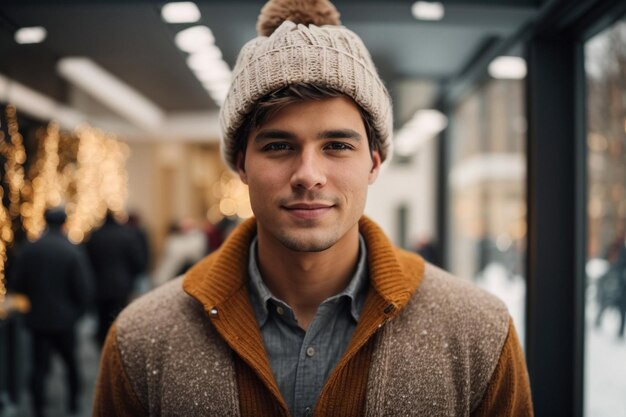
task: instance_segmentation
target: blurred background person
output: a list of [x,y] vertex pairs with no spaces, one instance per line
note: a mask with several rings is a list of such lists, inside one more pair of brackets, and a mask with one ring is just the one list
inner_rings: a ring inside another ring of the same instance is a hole
[[203,227],[207,242],[207,255],[218,249],[229,235],[238,223],[234,218],[226,216],[221,219],[220,221],[215,224],[208,222],[204,222]]
[[151,249],[147,231],[141,221],[140,216],[136,213],[129,213],[127,224],[136,235],[140,243],[142,253],[141,266],[141,270],[135,282],[134,288],[133,290],[134,296],[142,294],[146,292],[150,289],[151,285],[148,270],[151,260]]
[[206,233],[198,228],[193,219],[184,219],[177,223],[175,221],[170,227],[168,235],[166,238],[165,245],[162,257],[154,272],[153,277],[155,286],[159,286],[171,279],[185,273],[188,268],[207,254],[209,245],[207,241],[209,238]]
[[424,235],[414,241],[413,250],[421,256],[427,261],[437,266],[441,265],[439,254],[439,249],[438,244],[431,236]]
[[66,216],[63,210],[55,209],[46,211],[45,216],[48,229],[38,240],[25,244],[16,259],[14,291],[25,295],[30,299],[31,309],[24,320],[32,335],[32,369],[30,384],[36,417],[45,416],[45,382],[50,366],[50,359],[52,351],[56,352],[65,364],[68,387],[68,396],[67,411],[72,414],[77,412],[80,386],[80,374],[76,351],[77,347],[76,324],[85,311],[92,298],[93,292],[93,280],[92,271],[85,253],[81,248],[70,243],[62,229]]
[[92,233],[86,244],[87,252],[95,274],[96,282],[96,293],[95,293],[98,323],[98,327],[96,337],[100,345],[104,343],[109,327],[119,312],[126,306],[132,293],[135,280],[145,267],[145,254],[140,240],[135,230],[126,224],[118,223],[112,213],[108,211],[103,226]]
[[617,334],[619,338],[623,338],[626,325],[626,236],[623,231],[619,231],[615,238],[608,246],[605,252],[605,257],[608,263],[608,270],[599,277],[597,284],[597,292],[598,310],[595,323],[596,327],[602,326],[602,318],[607,308],[616,308],[620,316],[620,321]]

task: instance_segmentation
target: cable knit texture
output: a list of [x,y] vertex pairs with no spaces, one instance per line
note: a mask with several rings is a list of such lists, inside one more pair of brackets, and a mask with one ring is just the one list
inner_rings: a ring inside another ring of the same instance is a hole
[[[368,262],[371,284],[359,322],[347,349],[326,382],[314,411],[315,416],[532,416],[532,407],[525,363],[509,315],[501,302],[491,295],[424,262],[419,256],[393,247],[378,227],[364,216],[358,225],[368,248]],[[246,289],[248,252],[257,224],[252,219],[239,226],[221,248],[192,268],[185,277],[166,284],[136,301],[121,313],[104,346],[94,408],[94,416],[120,415],[183,416],[207,415],[232,416],[289,416],[288,410],[275,381]]]
[[[264,9],[258,26],[269,32],[279,19],[285,18],[294,20],[285,20],[269,36],[261,35],[246,43],[240,53],[233,71],[232,84],[220,111],[220,122],[222,130],[221,152],[230,168],[235,169],[236,150],[235,133],[258,100],[270,93],[288,85],[299,83],[309,83],[334,88],[350,97],[372,116],[374,128],[380,139],[380,151],[383,161],[390,152],[393,121],[390,96],[379,76],[368,51],[359,37],[347,28],[338,25],[338,14],[336,20],[325,15],[332,15],[332,11],[322,10],[315,16],[315,10],[305,10],[301,5],[304,1],[270,1]],[[326,7],[328,1],[312,1],[311,4]],[[318,27],[314,22],[325,23]],[[266,15],[273,12],[279,15]],[[271,3],[283,3],[277,6]],[[284,11],[285,7],[293,10]]]

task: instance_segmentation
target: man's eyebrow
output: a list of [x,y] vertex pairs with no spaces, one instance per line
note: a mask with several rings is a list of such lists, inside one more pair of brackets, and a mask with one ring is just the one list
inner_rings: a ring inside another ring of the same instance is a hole
[[362,140],[362,135],[356,131],[348,128],[346,129],[336,129],[323,131],[318,134],[318,139],[354,139],[358,141]]
[[278,129],[265,129],[267,130],[262,130],[255,135],[254,138],[255,141],[259,141],[271,139],[279,139],[296,140],[296,135],[287,131],[282,130]]
[[[317,135],[318,139],[353,139],[359,141],[362,139],[362,135],[353,129],[345,128],[347,129],[334,129],[322,131]],[[263,129],[254,136],[254,140],[258,142],[259,141],[274,139],[296,140],[298,136],[291,132],[279,129]]]

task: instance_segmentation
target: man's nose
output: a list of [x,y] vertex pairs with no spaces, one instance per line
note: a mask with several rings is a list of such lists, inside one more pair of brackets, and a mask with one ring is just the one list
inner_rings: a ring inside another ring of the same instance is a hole
[[324,167],[323,158],[314,151],[310,150],[303,150],[298,158],[294,162],[295,166],[291,178],[291,185],[295,188],[300,188],[308,190],[324,186],[326,182],[326,176],[324,172]]

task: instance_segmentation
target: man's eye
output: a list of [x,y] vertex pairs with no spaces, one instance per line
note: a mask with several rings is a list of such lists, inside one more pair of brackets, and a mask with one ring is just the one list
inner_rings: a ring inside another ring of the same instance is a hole
[[276,152],[277,151],[282,151],[290,149],[290,147],[287,143],[283,143],[277,142],[279,143],[271,143],[266,145],[261,149],[264,151]]
[[352,148],[349,144],[342,142],[332,142],[326,145],[326,149],[333,151],[337,151],[348,150],[352,149]]

